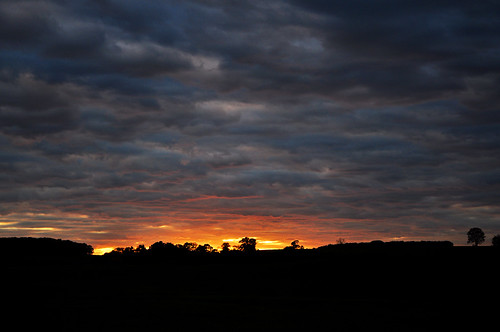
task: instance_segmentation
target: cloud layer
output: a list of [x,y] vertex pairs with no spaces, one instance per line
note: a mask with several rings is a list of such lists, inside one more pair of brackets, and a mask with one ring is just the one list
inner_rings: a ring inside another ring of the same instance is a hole
[[492,236],[500,232],[500,108],[500,8],[496,2],[424,1],[407,2],[393,1],[239,1],[233,5],[224,1],[50,1],[1,1],[0,10],[0,230],[2,236],[51,236],[82,240],[97,247],[159,241],[205,241],[217,246],[222,239],[254,236],[281,246],[298,237],[307,247],[334,242],[339,236],[352,241],[379,239],[445,239],[464,245],[469,227],[481,227]]

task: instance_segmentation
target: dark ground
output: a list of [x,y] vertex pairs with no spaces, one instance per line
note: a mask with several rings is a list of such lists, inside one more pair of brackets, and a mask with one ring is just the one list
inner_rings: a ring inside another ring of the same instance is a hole
[[16,327],[10,330],[91,331],[298,331],[435,331],[491,329],[491,324],[496,325],[499,310],[498,267],[500,251],[492,247],[453,247],[423,252],[413,251],[388,252],[373,250],[342,252],[311,253],[306,250],[296,255],[259,252],[253,256],[225,257],[221,255],[197,258],[152,260],[136,259],[121,260],[92,256],[77,260],[66,258],[27,258],[19,260],[3,260],[1,273],[3,310],[1,322],[5,327],[14,322]]

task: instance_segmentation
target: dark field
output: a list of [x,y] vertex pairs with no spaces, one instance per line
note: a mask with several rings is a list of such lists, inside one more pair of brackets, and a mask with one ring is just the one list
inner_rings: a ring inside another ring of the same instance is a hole
[[254,255],[191,257],[171,259],[111,259],[107,257],[90,256],[75,260],[67,258],[26,258],[19,260],[4,259],[1,272],[2,286],[2,323],[5,327],[14,322],[16,327],[5,330],[96,331],[264,331],[278,330],[299,331],[339,331],[354,330],[411,331],[491,329],[491,324],[496,325],[499,306],[498,273],[499,251],[492,247],[453,247],[436,250],[421,251],[415,250],[384,251],[376,250],[352,250],[319,253],[305,250],[300,253],[258,252]]

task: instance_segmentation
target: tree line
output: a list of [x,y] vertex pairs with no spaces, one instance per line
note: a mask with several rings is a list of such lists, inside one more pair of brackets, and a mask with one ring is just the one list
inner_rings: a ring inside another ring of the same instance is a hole
[[[119,247],[104,255],[109,257],[165,256],[201,255],[220,254],[252,254],[257,252],[257,239],[244,236],[237,244],[232,246],[227,242],[222,243],[219,250],[207,243],[201,245],[194,242],[186,242],[182,244],[176,244],[160,241],[154,243],[148,248],[143,244],[133,247]],[[92,255],[94,250],[92,246],[84,243],[79,243],[68,240],[55,239],[51,238],[12,237],[8,238],[0,238],[0,257],[24,257],[28,256],[41,257],[82,257]],[[346,249],[357,247],[379,248],[383,246],[387,249],[399,247],[412,248],[448,247],[454,244],[448,241],[392,242],[375,241],[364,243],[347,243],[344,238],[339,238],[335,245],[328,245],[313,249],[319,251],[330,250],[334,247]],[[467,243],[475,247],[483,244],[486,240],[486,236],[481,228],[473,227],[467,233]],[[298,240],[295,240],[281,250],[284,252],[296,252],[305,248]],[[500,248],[500,233],[492,237],[491,245]]]
[[[186,254],[205,254],[237,252],[247,253],[256,253],[257,240],[254,238],[245,237],[239,240],[238,245],[232,246],[227,242],[222,243],[219,250],[208,244],[198,244],[195,242],[186,242],[183,244],[175,244],[168,242],[159,241],[152,244],[148,249],[143,244],[139,245],[135,248],[131,246],[127,247],[119,247],[104,255],[110,256],[142,256],[146,255],[159,256],[174,256]],[[453,243],[446,241],[437,241],[401,242],[395,241],[387,243],[379,240],[375,240],[368,243],[352,243],[352,245],[361,245],[368,244],[372,246],[383,244],[394,247],[404,245],[407,247],[440,246],[453,246]],[[477,246],[485,242],[485,233],[479,228],[471,228],[467,233],[467,243]],[[304,249],[299,240],[295,240],[281,250],[288,252],[296,250]],[[500,234],[492,237],[492,246],[500,247]],[[348,244],[345,239],[339,238],[336,242],[336,246]],[[317,249],[321,249],[333,246],[334,245],[326,245]]]
[[[154,256],[175,256],[191,254],[197,254],[201,255],[206,254],[237,252],[246,253],[248,254],[256,252],[257,240],[254,238],[245,237],[240,240],[238,245],[232,246],[227,242],[222,243],[220,251],[209,244],[198,244],[195,242],[186,242],[183,244],[175,244],[168,242],[159,241],[152,244],[148,249],[143,244],[139,245],[135,248],[131,246],[129,247],[119,247],[110,252],[105,254],[105,256],[143,256],[147,255]],[[298,243],[297,239],[294,243]]]

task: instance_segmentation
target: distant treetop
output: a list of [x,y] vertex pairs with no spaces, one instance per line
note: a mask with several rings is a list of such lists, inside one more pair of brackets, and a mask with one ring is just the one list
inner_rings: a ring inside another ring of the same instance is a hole
[[304,246],[299,244],[299,240],[295,240],[291,242],[290,246],[285,247],[284,250],[289,250],[304,249]]
[[471,228],[467,233],[468,238],[467,243],[472,243],[473,246],[477,246],[485,241],[485,233],[481,230],[483,229],[479,228],[475,227],[476,228]]
[[500,247],[500,234],[495,235],[492,239],[492,245],[496,247]]
[[257,242],[256,239],[252,238],[244,237],[239,241],[240,245],[239,246],[239,250],[248,253],[255,252],[256,250],[256,246]]

